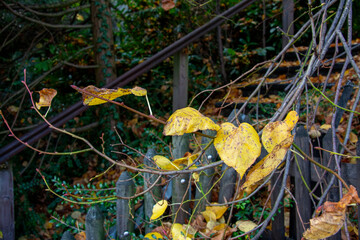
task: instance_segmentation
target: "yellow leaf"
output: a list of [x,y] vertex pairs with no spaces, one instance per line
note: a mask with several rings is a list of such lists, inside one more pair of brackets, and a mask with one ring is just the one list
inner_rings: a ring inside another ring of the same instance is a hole
[[329,130],[331,127],[331,125],[329,124],[324,124],[320,126],[320,129],[325,130]]
[[216,219],[220,219],[227,210],[228,208],[225,206],[206,206],[206,211],[211,211],[215,213],[216,217]]
[[[195,154],[193,155],[192,155],[185,157],[174,160],[175,161],[171,162],[179,168],[182,169],[192,164],[194,160],[196,160],[199,155],[200,154]],[[190,169],[195,169],[197,168],[195,164],[191,166]]]
[[238,128],[229,122],[221,124],[221,128],[218,132],[216,137],[214,140],[214,145],[220,157],[228,166],[232,167],[239,173],[241,179],[247,170],[254,162],[261,152],[261,146],[260,142],[259,137],[256,131],[252,126],[247,123],[242,123]]
[[158,240],[162,240],[163,238],[163,237],[160,233],[156,232],[151,232],[147,234],[144,236],[144,239],[147,240],[156,240],[154,239]]
[[132,89],[131,90],[132,94],[134,94],[136,96],[143,96],[147,95],[147,90],[137,86]]
[[86,240],[86,233],[83,231],[79,233],[74,236],[75,240]]
[[210,210],[207,210],[200,213],[204,216],[204,217],[206,221],[206,222],[215,221],[216,221],[216,216],[215,212],[214,212]]
[[270,153],[266,156],[254,166],[250,170],[246,176],[246,180],[242,187],[245,191],[245,192],[250,193],[248,189],[254,190],[253,185],[256,184],[271,173],[281,162],[284,158],[287,152],[293,141],[294,137],[290,135],[290,136],[274,147],[272,152]]
[[76,14],[76,19],[79,21],[84,21],[84,17],[80,14]]
[[285,139],[291,136],[291,131],[294,127],[298,120],[298,116],[296,112],[294,111],[290,111],[284,121],[279,121],[270,123],[265,126],[263,131],[262,138],[262,144],[269,154],[270,153],[274,147],[280,143]]
[[175,111],[170,117],[167,121],[163,131],[164,135],[182,135],[186,133],[190,133],[195,132],[199,130],[213,130],[217,131],[220,127],[216,124],[209,118],[204,116],[199,112],[197,110],[190,107],[186,107]]
[[258,227],[256,226],[258,225],[253,222],[249,220],[240,220],[236,222],[236,225],[240,231],[247,232],[251,231],[252,230],[256,227]]
[[40,94],[39,102],[36,103],[36,106],[39,110],[42,107],[47,107],[51,106],[52,99],[56,96],[57,92],[55,89],[49,89],[45,88],[37,92]]
[[192,174],[192,176],[195,181],[195,182],[199,182],[199,177],[200,177],[199,173],[195,172]]
[[350,132],[350,134],[349,138],[350,142],[354,144],[358,142],[358,138],[357,135],[352,132]]
[[152,215],[150,219],[150,220],[154,220],[158,218],[163,215],[168,205],[168,202],[165,200],[161,200],[157,202],[153,207],[152,211]]
[[186,234],[186,233],[183,228],[183,225],[182,225],[178,223],[174,223],[172,226],[171,231],[172,236],[172,240],[191,240],[191,238],[189,238]]
[[157,155],[153,157],[153,158],[155,162],[158,167],[164,170],[180,170],[178,166],[177,166],[164,156]]
[[[135,87],[132,89],[121,89],[123,88],[114,89],[98,88],[92,85],[85,87],[83,90],[109,100],[113,100],[119,97],[126,95],[133,94],[137,96],[141,96],[146,95],[146,90],[139,87]],[[87,93],[82,93],[83,103],[90,106],[102,104],[107,102],[107,101],[85,94]]]
[[225,229],[227,226],[227,224],[223,223],[221,223],[219,224],[212,228],[214,229],[211,230],[218,231]]

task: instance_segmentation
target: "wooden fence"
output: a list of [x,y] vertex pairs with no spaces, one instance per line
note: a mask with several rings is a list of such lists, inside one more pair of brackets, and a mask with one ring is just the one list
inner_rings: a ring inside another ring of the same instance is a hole
[[[322,184],[322,189],[326,189],[329,183],[334,182],[332,175],[317,167],[305,159],[292,157],[289,176],[292,187],[291,191],[295,199],[290,211],[290,230],[288,234],[291,239],[301,239],[304,228],[309,227],[309,221],[316,207],[311,199],[309,190],[305,186],[304,182],[311,188],[317,185],[317,190]],[[335,169],[334,157],[326,151],[321,151],[310,147],[319,141],[321,147],[331,151],[333,146],[331,129],[318,139],[311,139],[305,127],[299,126],[296,131],[294,142],[307,154],[326,166]],[[185,198],[190,199],[188,184],[190,176],[185,173],[174,178],[169,185],[172,189],[172,197],[171,201],[174,206],[171,212],[178,211],[177,216],[173,221],[184,223],[185,219],[189,219],[190,207],[182,203]],[[119,239],[131,240],[130,234],[135,230],[134,208],[127,199],[117,199],[116,232]],[[94,206],[89,209],[86,219],[86,233],[87,239],[105,239],[103,215],[98,206]],[[218,202],[222,203],[232,200],[235,190],[238,174],[232,169],[223,164],[222,171],[226,171],[220,182],[220,190],[218,194]],[[116,183],[116,194],[120,197],[132,197],[135,193],[135,185],[129,173],[124,170]],[[360,190],[360,164],[341,163],[341,175],[347,183],[353,185]],[[273,217],[272,226],[268,239],[286,239],[285,235],[284,204],[278,208],[278,213]],[[148,220],[152,213],[152,208],[156,201],[162,199],[164,195],[160,186],[156,186],[144,195],[144,214],[142,218]],[[204,193],[208,192],[212,188],[214,177],[214,169],[208,169],[200,173],[200,180]],[[272,179],[272,192],[271,199],[273,207],[280,192],[285,190],[281,186],[281,170],[277,170]],[[192,200],[199,204],[195,211],[197,213],[204,211],[206,204],[211,198],[211,194],[204,196],[197,190]],[[202,158],[202,163],[207,164],[218,160],[216,149],[212,146],[206,150]],[[339,201],[339,186],[335,183],[330,189],[325,200],[332,201]],[[152,157],[156,155],[155,149],[149,149],[144,158],[144,164],[150,167],[155,167]],[[157,175],[144,173],[144,189],[148,189],[156,181]],[[178,138],[173,141],[174,149],[187,149],[188,142]],[[249,117],[240,114],[238,118],[240,122],[249,122]],[[67,232],[63,235],[63,240],[73,239],[72,235]],[[340,232],[329,239],[334,240],[341,240]],[[145,233],[150,232],[153,227],[146,223]],[[234,119],[235,111],[228,116],[228,120]],[[205,144],[210,140],[204,137],[201,143]],[[205,131],[206,134],[215,135],[214,131]],[[314,190],[315,194],[322,195],[322,191]],[[262,152],[260,158],[264,156],[267,152]],[[356,155],[360,155],[360,147]],[[284,203],[284,197],[280,200]]]

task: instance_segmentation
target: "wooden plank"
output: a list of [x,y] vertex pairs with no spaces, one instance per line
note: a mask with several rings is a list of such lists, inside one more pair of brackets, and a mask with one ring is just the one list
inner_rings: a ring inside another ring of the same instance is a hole
[[15,229],[14,206],[13,182],[12,166],[10,162],[6,162],[0,165],[0,230],[3,235],[3,240],[15,240]]
[[[294,0],[283,0],[283,5],[282,22],[283,28],[282,26],[283,31],[289,35],[293,35],[294,33],[294,27],[292,23],[293,23],[294,19]],[[282,40],[282,46],[283,48],[287,45],[288,41],[288,37],[283,35]]]
[[[196,199],[195,204],[198,204],[196,210],[197,214],[198,213],[205,210],[205,208],[206,202],[211,200],[211,192],[209,192],[212,186],[213,186],[214,168],[210,168],[200,172],[199,182],[197,183],[198,187],[196,190],[195,199]],[[218,155],[216,150],[213,144],[211,144],[211,146],[207,149],[202,157],[201,162],[202,164],[207,165],[217,160]],[[201,142],[202,146],[203,147],[207,146],[211,139],[204,137],[203,137]],[[203,133],[211,136],[215,136],[216,135],[216,131],[208,130],[204,130]]]
[[[328,194],[327,202],[328,201],[336,202],[340,200],[339,193],[339,187],[337,179],[336,179],[334,184],[330,190]],[[335,170],[336,165],[334,156],[329,153],[330,152],[322,151],[323,159],[323,164],[333,170]],[[325,135],[322,141],[322,147],[327,150],[332,151],[333,151],[333,148],[332,129],[329,129],[327,133]],[[338,232],[338,233],[326,239],[329,240],[341,240],[341,231]],[[326,172],[325,179],[328,184],[333,174],[327,173]],[[338,144],[335,145],[338,146]]]
[[95,205],[90,208],[86,216],[85,222],[86,232],[86,239],[89,240],[105,240],[104,218],[104,217],[98,205]]
[[[173,222],[184,224],[190,215],[189,214],[189,201],[190,193],[189,182],[190,174],[180,174],[172,179],[172,206]],[[189,151],[189,136],[190,135],[186,134],[181,136],[173,136],[172,139],[173,148],[172,151],[173,158],[175,159],[183,157],[185,153]]]
[[[119,199],[117,201],[117,210],[116,214],[117,228],[116,226],[117,231],[117,235],[119,239],[130,240],[131,238],[130,233],[134,232],[134,220],[133,218],[134,214],[134,210],[133,206],[129,206],[129,200],[125,199]],[[132,179],[130,174],[125,170],[120,176],[116,184],[116,194],[118,197],[132,197],[135,193],[135,184]]]
[[[154,187],[150,190],[150,191],[144,194],[144,204],[145,218],[148,222],[152,214],[152,209],[156,202],[160,200],[161,198],[161,187],[162,186],[158,185]],[[156,168],[156,165],[154,163],[153,158],[156,154],[156,153],[155,149],[151,148],[149,148],[147,152],[143,161],[144,164],[148,167],[152,167]],[[154,183],[158,176],[150,173],[145,173],[143,174],[144,182],[144,190],[147,190]],[[149,233],[154,227],[150,222],[149,224],[145,224],[145,233]]]
[[188,96],[188,55],[183,52],[184,51],[178,51],[174,56],[174,63],[173,84],[173,111],[176,111],[178,109],[183,108],[187,106]]
[[[298,168],[296,162],[293,163],[296,169],[294,178],[295,180],[295,197],[297,200],[298,207],[300,210],[301,219],[299,215],[300,214],[296,214],[296,239],[301,239],[303,233],[305,229],[309,227],[308,223],[311,218],[312,210],[312,206],[311,199],[309,194],[309,190],[306,188],[305,183],[309,186],[311,186],[310,163],[307,159],[303,159],[297,156],[297,162],[299,167]],[[308,155],[310,155],[309,137],[307,132],[303,126],[300,126],[297,130],[294,142],[298,146]],[[302,220],[305,226],[304,230],[303,225],[300,219]]]
[[[279,210],[273,218],[272,222],[271,235],[271,239],[277,239],[282,240],[280,239],[285,239],[284,210],[284,207],[283,203],[279,206]],[[271,200],[271,206],[273,207],[277,199],[280,192],[285,190],[281,189],[281,184],[280,171],[277,170],[273,176],[271,180],[272,191]]]

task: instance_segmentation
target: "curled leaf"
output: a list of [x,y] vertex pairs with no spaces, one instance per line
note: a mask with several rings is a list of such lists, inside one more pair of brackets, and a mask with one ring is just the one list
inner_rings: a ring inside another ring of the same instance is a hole
[[274,147],[271,153],[270,153],[261,160],[255,165],[251,168],[246,177],[246,180],[242,187],[246,192],[250,193],[248,189],[254,190],[252,186],[256,184],[271,173],[281,162],[284,158],[287,152],[293,141],[294,137],[290,135],[290,136]]
[[[84,88],[82,89],[88,92],[98,96],[109,100],[113,100],[119,97],[126,95],[133,94],[136,96],[142,96],[146,95],[146,90],[139,87],[135,87],[132,89],[124,89],[120,88],[116,89],[98,88],[92,85],[91,85]],[[82,93],[83,103],[84,105],[88,105],[90,106],[102,104],[107,102],[107,101],[97,98],[81,92]]]
[[221,128],[218,132],[216,137],[214,140],[214,145],[220,157],[228,166],[232,167],[239,173],[241,179],[247,170],[254,162],[261,152],[261,146],[260,142],[259,137],[256,131],[251,125],[247,123],[242,123],[238,128],[229,122],[221,124]]
[[163,131],[164,135],[182,135],[186,133],[190,133],[195,132],[199,130],[213,130],[217,131],[220,127],[216,124],[209,118],[204,116],[199,112],[195,109],[190,107],[179,109],[174,112],[167,121]]
[[51,106],[52,99],[56,96],[57,92],[55,89],[49,89],[45,88],[37,92],[40,94],[39,102],[35,103],[37,108],[40,109],[42,107],[47,107]]
[[158,218],[163,215],[168,205],[168,202],[165,200],[161,200],[157,202],[153,207],[152,212],[152,217],[151,215],[150,220],[154,220]]
[[270,153],[276,145],[280,143],[285,139],[291,136],[291,130],[293,129],[296,124],[298,120],[298,116],[295,110],[288,113],[288,114],[284,121],[279,121],[270,123],[265,126],[263,130],[262,139],[262,143],[265,149]]
[[314,240],[327,238],[335,234],[340,230],[343,225],[345,220],[346,208],[349,204],[354,203],[359,203],[360,201],[355,187],[351,186],[350,185],[350,189],[348,193],[344,195],[342,199],[338,202],[325,202],[322,208],[322,214],[321,216],[310,219],[310,228],[305,231],[303,235],[304,239]]

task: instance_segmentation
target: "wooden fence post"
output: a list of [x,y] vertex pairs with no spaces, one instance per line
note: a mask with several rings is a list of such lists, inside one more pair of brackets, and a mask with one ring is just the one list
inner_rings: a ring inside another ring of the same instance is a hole
[[[283,5],[282,19],[282,23],[283,27],[282,28],[284,32],[290,35],[293,35],[294,33],[294,27],[293,23],[294,19],[294,0],[283,0],[282,6]],[[287,45],[288,41],[288,37],[284,35],[282,37],[282,46],[283,48]]]
[[[294,163],[295,173],[295,199],[297,199],[298,208],[302,211],[298,214],[296,214],[296,239],[301,239],[304,231],[302,223],[300,219],[302,220],[305,225],[305,228],[309,227],[309,222],[311,218],[312,210],[312,205],[309,190],[306,188],[305,183],[309,186],[311,186],[311,173],[310,164],[309,160],[305,159],[295,156],[296,158]],[[300,147],[307,155],[310,155],[309,137],[307,132],[303,126],[302,126],[297,129],[294,141],[296,145]],[[301,172],[299,172],[299,167],[300,169]],[[300,218],[299,214],[302,216]]]
[[[187,106],[188,96],[188,56],[183,49],[175,54],[174,55],[174,64],[173,87],[173,111]],[[189,202],[183,203],[185,201],[189,200],[189,180],[190,174],[181,174],[173,178],[172,183],[172,203],[177,203],[172,206],[173,221],[177,223],[185,223],[185,221],[188,217],[189,206]],[[175,159],[183,157],[185,153],[189,151],[189,136],[190,135],[186,134],[181,136],[172,136],[172,143],[173,147],[172,152],[173,158]]]
[[74,236],[72,235],[70,231],[66,231],[62,236],[61,240],[75,240]]
[[86,230],[86,239],[89,240],[105,240],[104,218],[104,217],[98,205],[95,205],[90,208],[86,216],[85,224]]
[[[130,233],[134,232],[134,210],[133,206],[130,206],[131,202],[127,199],[122,199],[118,198],[117,201],[117,210],[116,214],[117,228],[117,235],[119,239],[130,240],[131,238]],[[119,197],[132,197],[135,193],[135,184],[129,173],[127,171],[123,171],[118,180],[116,184],[116,195]]]
[[[233,197],[235,190],[236,183],[237,173],[234,169],[235,168],[230,168],[225,164],[223,164],[222,169],[223,176],[220,182],[219,198],[218,201],[220,203],[224,203],[228,201]],[[244,122],[250,122],[250,118],[247,116],[243,114],[239,114],[238,119],[236,120],[235,116],[237,113],[238,109],[234,109],[230,114],[228,117],[227,121],[232,123],[236,126],[238,126],[237,120],[241,123]],[[226,171],[225,173],[223,172]]]
[[[152,209],[156,202],[160,200],[161,198],[161,187],[158,185],[153,187],[150,191],[144,194],[144,202],[145,220],[149,220],[152,214]],[[148,167],[157,167],[154,163],[153,158],[156,154],[156,153],[155,149],[151,148],[149,148],[147,152],[143,161],[144,164]],[[144,183],[144,190],[147,190],[154,183],[158,176],[150,173],[143,173]],[[146,224],[145,227],[145,233],[150,233],[153,228],[154,227],[150,224]]]
[[14,206],[13,182],[13,174],[12,172],[11,161],[0,164],[0,230],[3,235],[3,240],[15,240],[15,229]]
[[[198,204],[196,211],[198,213],[205,210],[206,199],[208,201],[210,201],[211,197],[211,191],[209,194],[208,192],[211,188],[213,184],[214,167],[203,171],[198,174],[200,174],[199,181],[197,184],[201,191],[199,191],[198,187],[196,190],[195,198],[196,200],[195,205]],[[209,164],[217,160],[218,155],[216,150],[213,144],[211,144],[211,145],[205,152],[202,157],[201,163],[205,165]],[[203,148],[212,140],[203,136],[201,143]],[[216,131],[208,130],[204,130],[203,133],[211,136],[215,136],[216,135]],[[204,194],[208,194],[205,197]]]

